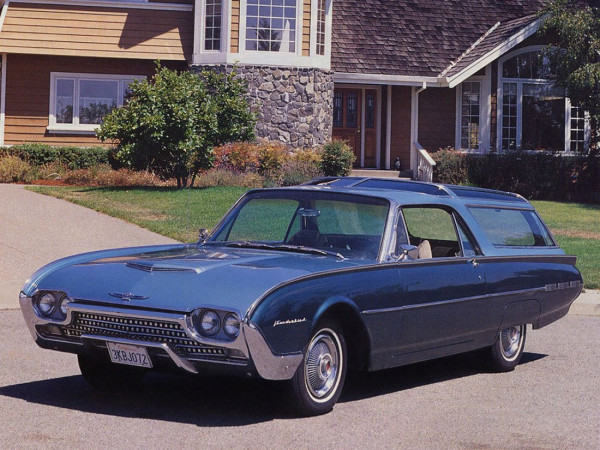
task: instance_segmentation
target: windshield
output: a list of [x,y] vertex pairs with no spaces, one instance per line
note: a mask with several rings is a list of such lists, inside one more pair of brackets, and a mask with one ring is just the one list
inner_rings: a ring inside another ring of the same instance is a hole
[[355,259],[376,259],[378,255],[389,207],[387,200],[376,198],[317,191],[282,191],[258,191],[251,194],[231,212],[219,229],[216,230],[210,241],[257,247],[257,244],[268,244],[272,246],[285,246],[286,250],[295,249],[317,249]]

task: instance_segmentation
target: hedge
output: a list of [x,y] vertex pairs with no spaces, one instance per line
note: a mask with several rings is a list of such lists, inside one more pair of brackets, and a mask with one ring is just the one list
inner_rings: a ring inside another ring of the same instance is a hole
[[525,152],[512,152],[504,154],[471,154],[450,150],[441,150],[431,155],[436,162],[434,173],[434,181],[442,183],[470,185],[507,191],[516,192],[529,199],[574,201],[585,202],[600,202],[600,155],[580,156],[568,156],[556,154]]
[[51,163],[58,163],[70,170],[84,169],[101,164],[109,164],[109,150],[101,147],[95,147],[85,148],[69,146],[55,147],[44,144],[22,144],[11,147],[0,148],[0,157],[5,156],[16,156],[34,166],[42,166]]

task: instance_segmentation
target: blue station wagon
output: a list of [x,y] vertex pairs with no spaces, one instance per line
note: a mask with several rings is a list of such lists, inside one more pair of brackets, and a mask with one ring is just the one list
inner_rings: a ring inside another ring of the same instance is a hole
[[202,232],[199,243],[107,250],[64,258],[39,269],[24,286],[19,303],[32,336],[40,347],[76,354],[83,377],[96,388],[124,388],[137,384],[148,370],[175,370],[193,374],[217,372],[274,380],[288,380],[290,397],[299,414],[314,415],[331,411],[340,395],[348,369],[379,370],[483,348],[491,367],[498,371],[513,371],[523,354],[527,325],[537,330],[563,317],[582,289],[582,278],[575,266],[576,258],[564,254],[530,203],[519,195],[492,190],[398,180],[347,177],[316,179],[300,187],[250,190],[232,208],[210,234]]

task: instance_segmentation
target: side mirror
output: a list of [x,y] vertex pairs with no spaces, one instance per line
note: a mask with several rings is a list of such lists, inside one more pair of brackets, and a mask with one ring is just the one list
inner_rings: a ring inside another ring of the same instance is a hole
[[418,253],[419,255],[418,247],[408,244],[401,244],[398,249],[401,252],[397,256],[397,260],[400,261],[414,260],[418,259]]
[[208,237],[209,234],[207,229],[203,228],[200,228],[199,231],[198,239],[198,243],[201,244],[205,242]]

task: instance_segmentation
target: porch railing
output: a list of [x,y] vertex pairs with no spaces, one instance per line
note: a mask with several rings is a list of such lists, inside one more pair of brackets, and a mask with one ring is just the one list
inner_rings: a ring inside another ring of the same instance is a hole
[[415,146],[417,150],[417,179],[420,181],[433,182],[433,173],[434,167],[436,163],[426,150],[417,142],[415,142]]

